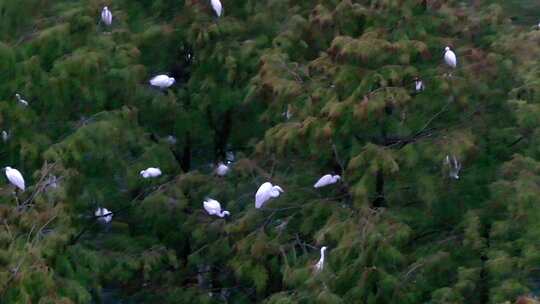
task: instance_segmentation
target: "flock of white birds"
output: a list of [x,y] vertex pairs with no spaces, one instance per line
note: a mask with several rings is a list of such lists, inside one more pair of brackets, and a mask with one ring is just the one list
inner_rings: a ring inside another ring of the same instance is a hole
[[[272,199],[280,196],[284,191],[280,186],[265,182],[258,189],[255,195],[255,208],[262,208],[265,203]],[[220,202],[211,198],[207,198],[203,203],[203,207],[209,215],[215,215],[221,218],[230,215],[230,212],[222,209]],[[25,181],[20,171],[9,166],[5,168],[5,174],[10,183],[14,185],[16,189],[25,190]],[[151,85],[163,89],[170,88],[175,82],[175,78],[162,74],[154,77],[149,81]],[[315,188],[321,188],[338,182],[342,177],[338,175],[326,174],[319,179],[313,186]],[[461,166],[454,155],[453,157],[446,156],[445,163],[451,168],[450,175],[452,178],[459,179],[458,173]],[[113,213],[106,208],[98,207],[94,214],[99,222],[108,223],[112,221]],[[447,46],[445,49],[444,60],[447,65],[452,68],[457,68],[457,59],[455,53]],[[150,167],[145,170],[140,171],[141,177],[146,179],[159,177],[162,173],[159,168]],[[102,22],[107,26],[111,26],[113,17],[111,12],[106,5],[102,10],[101,15]],[[221,162],[216,167],[215,174],[222,177],[226,176],[230,170],[229,166]],[[314,265],[316,271],[322,270],[324,266],[325,251],[328,247],[324,246],[320,250],[321,256],[320,260]],[[219,0],[211,0],[212,7],[218,17],[222,16],[223,10],[222,5]],[[419,78],[415,78],[415,90],[419,92],[424,90],[424,84]],[[28,107],[28,102],[17,93],[15,95],[19,103]],[[2,131],[2,139],[7,142],[8,136],[6,131]],[[292,115],[288,109],[284,116],[289,119]]]

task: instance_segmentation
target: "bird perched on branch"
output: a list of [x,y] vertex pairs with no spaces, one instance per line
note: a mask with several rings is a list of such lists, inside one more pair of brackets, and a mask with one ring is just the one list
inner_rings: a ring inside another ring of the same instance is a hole
[[274,185],[273,186],[270,182],[266,182],[261,185],[256,193],[255,198],[255,207],[258,209],[262,207],[264,203],[271,199],[272,198],[277,198],[284,191],[280,186]]

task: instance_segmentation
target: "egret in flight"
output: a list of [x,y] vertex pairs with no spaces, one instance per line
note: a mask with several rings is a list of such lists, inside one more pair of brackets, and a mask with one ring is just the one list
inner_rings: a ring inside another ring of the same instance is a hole
[[101,19],[104,24],[108,26],[110,26],[112,23],[112,14],[110,10],[109,10],[107,6],[104,6],[101,13]]
[[335,175],[327,174],[323,176],[314,184],[313,188],[319,188],[324,187],[328,185],[336,183],[341,179],[340,175]]
[[324,268],[325,252],[327,248],[328,247],[324,246],[320,249],[320,254],[321,256],[319,260],[315,265],[315,271],[318,272],[322,271]]
[[25,190],[25,182],[23,177],[21,173],[16,169],[15,169],[8,166],[6,167],[5,168],[5,174],[10,183],[12,184],[23,191]]
[[98,221],[106,224],[112,221],[113,213],[108,210],[109,209],[98,207],[94,214]]
[[216,215],[222,218],[230,215],[230,212],[225,210],[222,211],[221,206],[221,204],[216,200],[209,198],[208,198],[203,201],[203,206],[209,215]]
[[25,106],[28,106],[28,102],[26,100],[22,99],[21,95],[17,93],[15,95],[19,103],[20,103]]
[[160,176],[162,173],[160,169],[158,168],[150,167],[145,170],[140,171],[140,175],[144,178],[154,178]]
[[172,77],[167,76],[162,74],[163,75],[158,75],[154,77],[149,81],[152,86],[158,87],[161,89],[167,88],[171,86],[175,83],[175,79]]
[[220,1],[221,0],[211,0],[211,4],[213,9],[218,17],[220,17],[222,14],[222,5]]
[[217,166],[215,170],[215,174],[221,177],[227,175],[230,170],[230,168],[222,162],[220,162]]
[[448,45],[445,49],[444,59],[446,64],[452,68],[456,68],[457,64],[457,59],[455,53],[451,50],[449,46]]
[[285,191],[279,186],[275,185],[273,185],[269,182],[265,182],[265,183],[261,185],[255,195],[255,206],[257,209],[262,207],[263,204],[272,198],[276,198],[280,196],[280,194]]

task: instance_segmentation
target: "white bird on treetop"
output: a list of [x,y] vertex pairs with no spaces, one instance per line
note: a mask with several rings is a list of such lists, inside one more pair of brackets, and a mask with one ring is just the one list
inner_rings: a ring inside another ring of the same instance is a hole
[[454,68],[456,68],[457,64],[457,59],[455,53],[451,50],[449,46],[448,45],[445,49],[444,59],[446,64],[451,67]]
[[112,220],[113,214],[113,213],[108,210],[109,209],[98,207],[94,214],[97,218],[97,220],[104,223],[108,223]]
[[279,197],[280,193],[285,191],[282,188],[276,185],[273,185],[269,182],[264,182],[259,188],[255,195],[255,206],[257,209],[262,207],[264,203],[272,198],[274,198]]
[[227,175],[230,170],[230,168],[222,162],[219,162],[215,170],[216,175],[223,177],[223,176]]
[[152,86],[155,86],[161,88],[159,89],[167,88],[171,86],[175,83],[175,79],[172,77],[167,76],[162,74],[163,75],[158,75],[154,77],[149,81]]
[[222,14],[222,5],[220,1],[221,0],[211,0],[211,4],[213,9],[218,17],[220,17]]
[[110,26],[112,23],[112,14],[110,10],[109,10],[107,6],[104,6],[101,13],[101,19],[105,25]]
[[203,206],[209,215],[216,215],[222,218],[230,215],[230,212],[225,210],[222,211],[221,206],[221,204],[216,200],[210,198],[206,198],[203,202]]
[[415,90],[417,93],[423,91],[425,87],[424,86],[423,82],[419,77],[415,77]]
[[7,142],[9,138],[9,135],[7,131],[5,130],[3,130],[2,133],[2,140],[5,142]]
[[23,104],[24,106],[28,106],[28,102],[26,100],[22,99],[21,95],[17,93],[15,95],[19,103]]
[[323,187],[325,186],[336,183],[341,179],[341,176],[339,175],[335,175],[327,174],[323,176],[314,184],[314,186],[312,187],[317,188]]
[[459,179],[459,172],[461,168],[461,165],[454,155],[451,156],[447,155],[444,162],[445,162],[446,165],[449,166],[449,175],[450,177],[455,179]]
[[140,171],[140,175],[144,178],[152,178],[160,176],[162,173],[160,169],[158,168],[150,167],[145,170]]
[[318,272],[322,271],[324,268],[325,252],[327,248],[328,247],[324,246],[320,249],[320,252],[321,256],[319,260],[315,265],[315,271]]
[[23,177],[21,173],[16,169],[15,169],[8,166],[6,167],[5,168],[5,174],[8,179],[10,182],[12,184],[23,191],[25,190],[25,182]]

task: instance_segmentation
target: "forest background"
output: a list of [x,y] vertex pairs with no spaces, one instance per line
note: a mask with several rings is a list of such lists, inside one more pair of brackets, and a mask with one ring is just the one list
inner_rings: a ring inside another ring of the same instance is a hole
[[[0,188],[0,303],[514,303],[519,297],[540,295],[540,114],[540,2],[533,0],[490,1],[418,0],[222,0],[224,15],[218,18],[207,0],[78,0],[72,1],[0,0],[0,128],[10,136],[0,146],[1,164],[19,169],[26,179],[27,190],[13,195],[14,188],[4,179]],[[256,210],[254,192],[266,180],[281,186],[285,193]],[[206,197],[216,198],[231,215],[223,218],[208,215],[201,206]],[[157,74],[168,74],[177,80],[171,88],[161,91],[149,86],[148,79]],[[328,172],[342,175],[340,183],[314,190],[314,181]],[[110,225],[101,225],[93,214],[97,207],[105,207],[115,214]],[[445,46],[450,46],[458,57],[458,67],[452,71],[442,61]],[[213,175],[215,163],[235,155],[225,178]],[[459,179],[451,178],[445,161],[447,154],[461,163]],[[164,174],[156,179],[141,179],[140,170],[158,166]],[[100,21],[100,11],[107,4],[114,17],[110,28]],[[324,270],[315,272],[321,246],[327,246]],[[423,79],[425,91],[414,92],[414,77]],[[16,92],[29,102],[27,108],[16,101]]]

